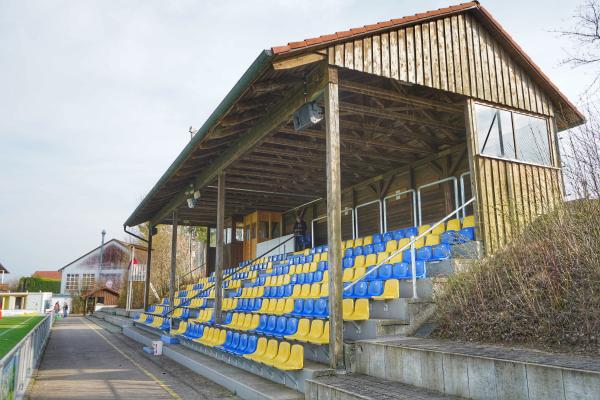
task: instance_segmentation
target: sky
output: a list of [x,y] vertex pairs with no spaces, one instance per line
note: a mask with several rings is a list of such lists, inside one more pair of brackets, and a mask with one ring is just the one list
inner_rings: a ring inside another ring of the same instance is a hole
[[[263,48],[456,4],[449,1],[355,1],[325,0],[281,1],[96,0],[46,1],[0,0],[0,261],[14,276],[27,275],[36,270],[57,270],[100,244],[102,228],[107,230],[107,238],[125,239],[121,225],[185,146],[190,125],[198,129]],[[561,65],[570,44],[553,31],[570,26],[578,1],[540,0],[536,1],[490,0],[482,2],[549,77],[575,103],[591,81],[591,72]]]

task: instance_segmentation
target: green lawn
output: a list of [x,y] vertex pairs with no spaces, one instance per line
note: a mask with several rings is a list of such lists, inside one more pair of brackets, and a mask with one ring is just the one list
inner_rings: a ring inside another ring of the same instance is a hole
[[3,317],[0,321],[0,358],[7,354],[37,323],[43,319],[43,316],[13,316],[9,317]]

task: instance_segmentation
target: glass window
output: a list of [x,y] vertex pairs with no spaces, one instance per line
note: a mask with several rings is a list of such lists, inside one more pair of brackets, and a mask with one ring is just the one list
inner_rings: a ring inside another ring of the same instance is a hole
[[250,225],[246,225],[245,230],[245,240],[249,240],[251,239],[251,235],[250,232],[251,232]]
[[515,153],[513,135],[513,130],[511,116],[511,112],[477,104],[476,107],[477,129],[480,153],[498,157],[511,158],[515,158]]
[[74,291],[79,289],[79,275],[77,274],[67,274],[66,284],[65,285],[65,289],[68,291]]
[[546,119],[494,108],[476,103],[475,108],[477,134],[480,154],[546,165],[552,165]]
[[251,237],[252,239],[256,239],[256,223],[252,223],[251,230]]
[[239,222],[236,223],[235,237],[236,241],[243,241],[244,239],[244,227],[243,223]]
[[276,238],[280,237],[280,223],[276,221],[271,221],[271,238]]
[[230,244],[232,240],[232,228],[228,227],[224,229],[224,244]]
[[85,290],[90,290],[94,288],[95,284],[95,274],[83,274],[82,279],[82,289]]
[[259,221],[258,226],[259,230],[258,231],[259,239],[263,240],[264,239],[268,239],[269,237],[269,230],[268,226],[269,222],[267,221]]
[[525,161],[545,165],[552,165],[546,120],[544,119],[516,113],[513,114],[517,149],[517,159]]
[[209,235],[209,246],[212,247],[216,247],[216,228],[210,228]]

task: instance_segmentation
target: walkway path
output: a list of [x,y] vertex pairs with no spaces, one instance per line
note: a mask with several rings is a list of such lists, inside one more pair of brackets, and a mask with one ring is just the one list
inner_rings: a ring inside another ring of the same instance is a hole
[[237,399],[228,390],[163,357],[154,357],[143,352],[140,345],[119,333],[110,333],[82,317],[70,317],[56,322],[30,394],[30,399],[145,399]]

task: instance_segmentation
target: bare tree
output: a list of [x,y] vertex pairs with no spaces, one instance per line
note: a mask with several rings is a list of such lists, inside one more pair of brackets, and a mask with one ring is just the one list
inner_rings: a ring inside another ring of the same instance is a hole
[[577,10],[573,18],[573,26],[569,29],[557,31],[573,43],[573,49],[569,51],[564,63],[573,67],[590,66],[594,65],[597,71],[593,80],[588,90],[590,91],[597,86],[600,80],[600,0],[586,0]]

